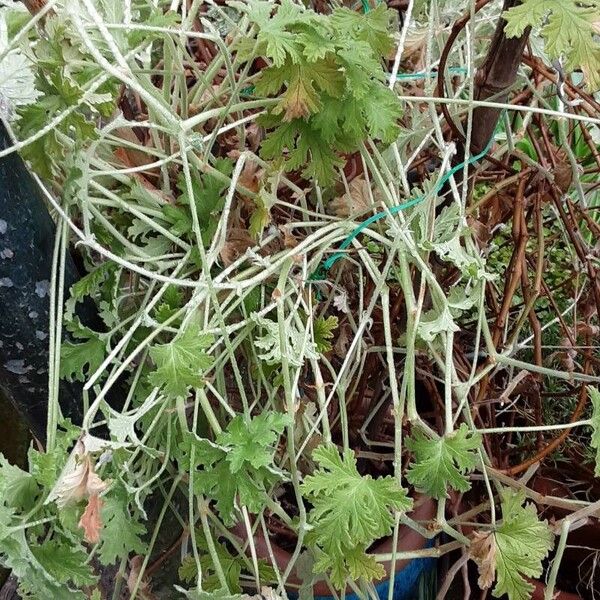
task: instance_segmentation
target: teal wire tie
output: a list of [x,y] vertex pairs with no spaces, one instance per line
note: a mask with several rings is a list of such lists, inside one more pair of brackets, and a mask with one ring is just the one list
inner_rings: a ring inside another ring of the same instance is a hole
[[255,85],[251,85],[249,86],[244,88],[240,90],[240,95],[243,96],[250,96],[254,93],[255,89]]
[[[404,73],[397,74],[396,79],[397,81],[416,80],[430,78],[434,78],[438,76],[438,71],[430,71],[432,72]],[[447,70],[449,74],[463,75],[467,75],[468,72],[466,68],[462,67],[449,67]]]
[[[310,281],[322,281],[326,279],[327,273],[338,260],[347,256],[346,250],[357,236],[372,224],[388,215],[395,215],[402,211],[417,205],[425,199],[425,195],[420,195],[402,204],[393,207],[386,211],[379,212],[373,215],[364,221],[353,230],[344,240],[340,245],[338,251],[323,262],[317,268],[309,278]],[[485,149],[479,153],[460,163],[455,166],[442,177],[434,189],[434,195],[439,192],[450,178],[467,165],[470,165],[478,161],[488,153],[494,141],[494,136],[492,136]]]

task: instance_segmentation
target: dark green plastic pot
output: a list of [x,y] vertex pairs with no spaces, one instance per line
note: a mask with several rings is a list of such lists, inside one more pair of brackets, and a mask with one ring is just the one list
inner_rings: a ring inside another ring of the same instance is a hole
[[[34,435],[43,442],[45,437],[48,390],[49,325],[49,299],[52,259],[55,236],[55,227],[43,199],[42,193],[21,158],[14,152],[0,159],[0,316],[0,390],[25,419]],[[81,386],[62,381],[60,385],[60,403],[64,415],[78,422],[81,417]],[[66,261],[65,290],[69,288],[79,277],[73,258],[69,254]],[[12,145],[5,126],[0,119],[0,150]]]

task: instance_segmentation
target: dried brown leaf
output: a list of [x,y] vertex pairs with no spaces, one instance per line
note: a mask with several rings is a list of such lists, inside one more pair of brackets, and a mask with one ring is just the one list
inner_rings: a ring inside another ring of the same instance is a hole
[[[242,186],[257,194],[260,188],[260,184],[264,171],[254,161],[247,161],[239,177],[238,181]],[[234,153],[233,152],[229,152],[230,156]]]
[[369,185],[362,177],[357,177],[350,182],[349,187],[349,191],[331,201],[329,206],[334,215],[340,218],[346,218],[364,213],[369,210],[372,205],[371,200]]
[[91,456],[86,452],[84,444],[79,440],[75,447],[74,452],[75,460],[72,469],[62,473],[54,489],[57,505],[61,508],[68,505],[89,497],[93,495],[98,495],[106,489],[108,484],[101,479],[94,470],[94,465]]
[[84,539],[91,544],[97,544],[100,540],[100,535],[102,528],[102,518],[101,514],[103,503],[102,499],[96,494],[92,494],[89,498],[86,508],[79,522],[78,526],[84,530]]
[[246,139],[248,147],[254,152],[256,152],[262,141],[264,136],[262,128],[256,123],[252,123],[246,127]]
[[513,196],[505,190],[503,190],[488,197],[485,201],[481,200],[482,204],[479,213],[479,221],[485,224],[491,235],[493,234],[497,226],[507,221],[512,213],[513,200]]
[[472,217],[468,217],[468,223],[469,227],[480,246],[484,246],[488,243],[492,236],[490,228],[487,224],[480,221]]
[[[143,600],[156,600],[156,595],[152,593],[151,587],[149,579],[146,575],[142,575],[141,571],[144,560],[142,556],[136,555],[129,562],[130,569],[127,580],[127,587],[132,594],[137,589],[136,598]],[[142,578],[138,586],[138,580],[142,577]]]
[[337,356],[341,357],[345,357],[347,353],[350,346],[350,341],[353,333],[350,325],[345,321],[341,323],[338,329],[336,340],[334,345],[334,349]]
[[574,373],[576,366],[576,360],[578,353],[574,347],[569,337],[565,335],[561,339],[560,347],[564,349],[557,352],[564,367],[569,373]]
[[585,335],[598,336],[600,333],[600,328],[596,325],[586,322],[578,321],[575,328],[577,333],[580,335]]
[[[22,0],[25,5],[32,15],[35,15],[45,7],[48,2],[45,0]],[[54,11],[51,9],[49,12],[50,15],[55,15]]]
[[278,227],[283,235],[283,239],[284,247],[290,249],[296,247],[298,244],[298,240],[291,231],[289,227],[284,225]]
[[[119,147],[114,150],[113,155],[119,164],[126,168],[135,168],[142,167],[154,161],[153,157],[140,150],[128,147]],[[136,171],[129,174],[145,188],[162,199],[170,203],[174,203],[174,198],[170,195],[157,188],[152,182],[158,179],[160,172],[158,168],[150,168],[142,172]],[[135,136],[131,129],[123,128],[119,128],[114,130],[116,136],[137,145],[141,148],[140,143]]]
[[492,532],[479,532],[477,531],[472,534],[471,544],[469,548],[469,553],[471,557],[477,565],[479,573],[478,584],[482,590],[490,588],[495,580],[496,562],[496,554],[497,550],[495,538]]
[[567,193],[571,186],[573,179],[573,170],[571,164],[565,151],[561,149],[556,149],[555,156],[556,164],[553,170],[555,184],[563,193]]
[[220,257],[223,263],[226,267],[231,265],[236,260],[245,253],[247,249],[254,246],[254,242],[246,229],[239,227],[233,227],[228,230],[226,240],[220,252]]
[[424,63],[427,45],[429,37],[429,32],[427,27],[423,27],[418,29],[414,29],[408,32],[406,36],[402,57],[403,61],[409,62],[414,72],[418,72],[424,69],[425,63]]

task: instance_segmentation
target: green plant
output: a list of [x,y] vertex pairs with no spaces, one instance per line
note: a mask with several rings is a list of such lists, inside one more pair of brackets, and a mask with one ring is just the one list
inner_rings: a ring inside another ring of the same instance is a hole
[[243,61],[263,55],[272,64],[262,71],[254,87],[260,96],[275,97],[277,101],[260,121],[269,131],[261,147],[261,155],[266,159],[278,159],[283,156],[285,170],[302,170],[304,175],[326,185],[332,181],[339,166],[343,164],[339,152],[355,152],[368,136],[390,142],[398,136],[397,120],[400,115],[400,102],[386,85],[381,60],[393,47],[390,31],[390,11],[382,4],[365,15],[346,8],[335,8],[330,15],[321,15],[285,0],[273,10],[273,3],[263,0],[232,3],[245,13],[258,31],[255,39],[241,38],[236,56]]
[[465,474],[470,472],[475,467],[477,460],[474,450],[478,449],[481,443],[480,436],[472,434],[466,425],[462,424],[459,429],[437,440],[433,440],[418,430],[413,437],[407,440],[407,446],[413,453],[416,462],[410,466],[407,472],[407,480],[430,496],[438,499],[447,496],[449,490],[468,491],[470,485]]
[[594,0],[579,2],[575,0],[525,0],[519,5],[511,8],[503,14],[508,23],[506,29],[508,36],[519,37],[527,27],[537,27],[542,23],[541,33],[545,42],[545,48],[550,58],[560,60],[563,56],[566,60],[565,67],[569,70],[582,69],[586,78],[586,82],[590,89],[597,90],[600,85],[598,74],[600,70],[600,45],[596,39],[600,20],[600,5]]
[[[539,577],[559,527],[562,533],[547,581],[552,594],[572,515],[550,526],[527,499],[540,498],[524,483],[497,472],[510,464],[503,449],[516,447],[525,461],[534,435],[578,427],[590,453],[597,455],[600,407],[595,382],[594,250],[574,235],[574,223],[584,223],[592,240],[595,232],[584,208],[569,199],[554,205],[548,168],[557,157],[530,132],[534,123],[541,139],[568,141],[561,119],[585,123],[584,147],[573,146],[574,164],[592,168],[595,154],[586,140],[598,126],[594,119],[542,104],[547,100],[529,80],[537,103],[515,119],[509,107],[486,150],[459,163],[436,114],[432,79],[441,51],[436,42],[459,15],[453,3],[420,4],[402,27],[383,3],[359,11],[349,6],[258,0],[206,4],[140,0],[64,0],[36,27],[16,6],[2,7],[0,65],[26,62],[36,83],[10,121],[20,152],[40,178],[59,226],[50,291],[54,305],[66,307],[53,313],[46,448],[31,448],[27,471],[0,460],[0,560],[17,574],[25,598],[82,598],[121,593],[144,599],[157,573],[171,576],[166,589],[193,598],[248,599],[253,592],[277,600],[298,589],[303,600],[321,588],[375,598],[375,584],[394,573],[409,528],[430,539],[443,531],[452,542],[415,551],[421,557],[466,548],[480,569],[480,585],[517,600],[530,596],[526,577]],[[548,17],[542,33],[551,56],[567,55],[566,70],[593,69],[596,44],[589,25],[556,31],[560,17],[575,22],[597,8],[594,3],[543,3],[530,0],[507,12],[508,34],[516,36]],[[448,53],[458,82],[446,101],[458,119],[474,84],[472,66],[484,49],[490,15],[473,12],[466,42]],[[554,423],[540,422],[541,396],[527,395],[523,381],[553,395],[566,388],[571,407],[586,385],[593,405],[590,419],[562,414]],[[73,424],[60,419],[58,378],[82,382],[83,423]],[[72,241],[82,256],[88,273],[69,290],[62,290],[61,267]],[[585,350],[570,370],[544,348],[573,334]],[[82,325],[77,311],[84,300],[96,303],[101,325]],[[426,34],[407,48],[408,27],[415,17]],[[431,503],[435,517],[422,522],[411,516],[423,501]],[[582,264],[572,289],[564,271],[575,255]],[[596,172],[581,178],[575,168],[573,187],[586,194]],[[105,566],[116,570],[115,589],[106,590],[100,572]],[[422,62],[418,72],[396,81],[398,69]],[[504,189],[513,201],[505,212],[498,194]],[[581,501],[557,505],[586,511]],[[382,539],[393,544],[391,553],[380,550]],[[418,189],[410,187],[407,174],[418,177]]]
[[375,540],[391,533],[394,525],[393,511],[407,512],[412,504],[406,493],[392,477],[373,479],[369,476],[361,476],[356,467],[356,460],[349,450],[341,457],[334,446],[316,448],[312,457],[319,466],[318,471],[305,478],[300,490],[313,505],[308,521],[315,528],[310,540],[317,550],[316,572],[331,572],[332,583],[342,589],[349,576],[356,580],[363,578],[367,580],[380,579],[385,576],[385,569],[366,553],[366,547]]
[[553,537],[546,524],[538,519],[537,512],[533,505],[522,506],[525,501],[525,494],[504,490],[502,494],[502,505],[503,520],[493,531],[486,533],[477,533],[470,550],[478,566],[480,575],[479,583],[482,588],[492,587],[495,573],[498,580],[492,594],[497,597],[507,594],[512,598],[523,600],[529,598],[534,588],[524,577],[539,576],[542,572],[542,562],[554,545]]

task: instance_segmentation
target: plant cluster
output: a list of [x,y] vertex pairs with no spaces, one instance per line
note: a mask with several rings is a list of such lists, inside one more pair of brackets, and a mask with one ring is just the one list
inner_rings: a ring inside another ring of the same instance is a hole
[[[419,2],[401,24],[384,2],[358,10],[350,4],[252,0],[221,3],[133,0],[62,0],[35,22],[16,4],[0,8],[0,99],[11,103],[10,122],[20,153],[39,177],[58,225],[51,294],[58,309],[52,323],[47,440],[30,448],[26,470],[0,459],[0,562],[17,576],[22,598],[152,598],[160,592],[194,599],[313,598],[322,589],[376,599],[375,585],[393,573],[402,550],[380,551],[381,543],[412,529],[424,538],[419,558],[461,551],[482,588],[513,600],[529,599],[534,579],[546,574],[551,594],[557,582],[571,524],[589,515],[591,497],[545,498],[514,476],[549,456],[539,438],[546,426],[568,434],[577,426],[596,475],[600,474],[600,393],[596,388],[598,319],[595,241],[600,230],[593,180],[598,171],[598,122],[585,113],[594,96],[562,113],[556,105],[520,118],[505,114],[488,160],[465,168],[438,197],[438,183],[452,166],[455,151],[437,117],[431,79],[454,7],[439,1],[439,12]],[[590,87],[597,83],[596,3],[528,0],[504,13],[509,37],[538,26],[549,58],[564,58],[565,71],[583,70]],[[83,423],[61,419],[58,378],[82,384]],[[312,275],[365,218],[382,212],[386,215],[360,231],[335,267],[320,279]],[[541,423],[542,405],[559,394],[577,402],[577,412],[554,423]],[[60,270],[73,244],[88,272],[69,290],[64,290]],[[458,121],[473,84],[472,72],[447,98]],[[547,100],[522,72],[523,97],[541,104]],[[83,323],[78,315],[82,301],[98,307],[98,323]],[[426,61],[414,80],[395,79],[400,66]],[[500,12],[471,15],[476,38]],[[448,56],[459,61],[476,49],[468,38]],[[565,167],[572,177],[561,189],[548,167]],[[569,513],[552,524],[541,511],[554,506]],[[411,516],[424,503],[432,509],[424,522]],[[578,139],[563,124],[568,117],[582,129]],[[429,29],[408,45],[415,23]],[[419,195],[422,200],[401,211],[396,207]],[[22,71],[16,79],[2,76],[8,68]],[[563,276],[566,263],[576,266],[572,277]],[[108,590],[101,572],[115,574]]]
[[369,137],[390,143],[397,138],[400,104],[391,89],[386,86],[382,60],[394,49],[390,33],[390,12],[383,4],[364,15],[348,8],[335,8],[330,15],[318,14],[290,2],[283,2],[274,11],[272,3],[264,0],[232,3],[247,15],[257,32],[255,37],[241,39],[237,53],[239,60],[254,60],[257,55],[267,59],[269,66],[262,70],[255,84],[255,93],[269,98],[273,96],[278,100],[259,121],[269,132],[261,146],[261,156],[269,161],[285,156],[284,166],[286,170],[302,170],[302,174],[324,186],[336,177],[336,168],[343,164],[340,153],[353,153]]

